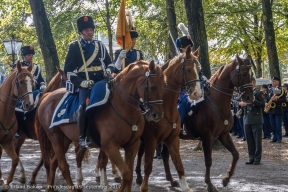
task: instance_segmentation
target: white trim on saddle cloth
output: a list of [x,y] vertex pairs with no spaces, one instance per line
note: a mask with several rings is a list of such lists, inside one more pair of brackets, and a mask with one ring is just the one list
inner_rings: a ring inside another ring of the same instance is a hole
[[108,87],[108,83],[106,83],[105,88],[106,86],[105,97],[103,98],[104,99],[96,103],[94,103],[92,104],[87,106],[86,109],[86,111],[94,107],[100,106],[107,103],[107,102],[109,98],[110,93],[110,89]]
[[[58,122],[53,123],[54,117],[58,114],[55,114],[59,111],[58,110],[62,105],[62,104],[70,93],[71,92],[66,92],[63,96],[61,100],[59,102],[57,106],[54,111],[51,121],[51,125],[50,125],[49,129],[55,126],[65,123],[69,123],[69,118],[67,119],[63,119],[60,121],[56,121]],[[64,114],[64,112],[62,109],[61,112],[62,113]]]

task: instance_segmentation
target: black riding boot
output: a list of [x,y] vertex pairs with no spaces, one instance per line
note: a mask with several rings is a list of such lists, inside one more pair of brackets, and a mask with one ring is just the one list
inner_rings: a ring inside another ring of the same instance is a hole
[[77,120],[78,124],[79,136],[79,146],[81,150],[85,150],[88,146],[90,144],[86,142],[86,130],[87,126],[86,121],[85,108],[81,105],[78,110],[78,118]]

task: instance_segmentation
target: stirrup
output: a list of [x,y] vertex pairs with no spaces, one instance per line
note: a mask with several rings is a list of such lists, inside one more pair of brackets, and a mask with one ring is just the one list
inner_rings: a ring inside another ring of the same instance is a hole
[[90,146],[91,146],[92,143],[91,142],[87,142],[87,137],[84,139],[79,139],[79,146],[80,150],[84,150],[88,148]]

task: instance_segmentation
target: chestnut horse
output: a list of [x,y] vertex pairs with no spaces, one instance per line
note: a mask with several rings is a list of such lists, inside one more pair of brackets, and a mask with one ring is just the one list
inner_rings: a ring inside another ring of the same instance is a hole
[[34,101],[32,93],[33,81],[33,77],[31,73],[32,67],[31,63],[28,67],[22,67],[20,61],[18,61],[15,68],[9,76],[3,83],[0,87],[0,120],[0,143],[1,147],[5,150],[7,154],[12,160],[12,165],[6,184],[2,184],[2,190],[8,190],[9,186],[13,179],[14,173],[19,161],[19,158],[15,151],[14,143],[13,138],[17,130],[17,126],[18,126],[15,114],[15,109],[17,101],[20,100],[23,105],[23,109],[26,111],[32,110],[34,105]]
[[[38,139],[34,130],[34,119],[36,110],[33,110],[28,113],[27,113],[25,117],[26,117],[25,121],[20,120],[20,118],[23,118],[22,113],[24,112],[15,112],[16,114],[20,136],[16,138],[14,138],[14,143],[17,156],[19,156],[20,150],[23,144],[27,138],[33,139],[34,140],[38,140]],[[63,71],[59,68],[57,68],[58,72],[57,73],[51,80],[46,88],[43,92],[43,94],[50,92],[62,87],[65,87],[66,77]],[[42,157],[41,159],[37,166],[33,172],[32,177],[29,182],[32,186],[36,184],[36,177],[39,170],[42,167],[43,163]],[[25,171],[22,163],[20,159],[19,160],[20,170],[20,174],[19,179],[20,183],[25,183],[26,181]],[[2,155],[2,149],[0,146],[0,159]],[[1,171],[1,166],[0,168],[0,179],[2,174]]]
[[[250,104],[253,100],[252,78],[251,63],[250,58],[242,59],[236,54],[236,59],[232,61],[228,64],[222,67],[210,78],[210,82],[205,90],[205,100],[197,104],[196,109],[191,117],[187,115],[184,123],[187,129],[187,135],[180,134],[180,139],[190,140],[191,139],[195,139],[195,134],[202,139],[206,167],[205,180],[208,192],[215,192],[217,191],[211,182],[210,175],[210,168],[212,164],[212,144],[215,139],[218,139],[227,150],[230,151],[233,157],[232,162],[228,170],[228,175],[223,178],[223,186],[227,186],[234,171],[239,158],[239,154],[233,142],[229,132],[233,124],[233,117],[231,113],[230,104],[233,93],[233,90],[237,89],[240,94],[242,94],[242,100]],[[166,178],[172,178],[168,162],[169,158],[169,153],[166,146],[163,145],[162,155],[166,174]]]
[[[165,86],[165,76],[157,65],[153,61],[149,63],[142,61],[138,61],[128,66],[119,74],[115,78],[111,83],[111,88],[112,94],[107,104],[103,107],[100,113],[93,120],[94,126],[90,127],[90,133],[98,132],[100,139],[101,150],[107,155],[113,164],[120,170],[122,178],[121,187],[116,191],[125,191],[130,192],[132,184],[134,159],[140,144],[140,137],[144,129],[144,117],[140,108],[139,103],[145,110],[145,116],[148,120],[159,121],[162,117],[162,99]],[[62,97],[66,93],[66,89],[58,89],[56,91],[46,94],[36,112],[36,118],[38,122],[34,124],[38,127],[40,145],[46,170],[47,176],[48,191],[54,191],[54,189],[48,187],[54,185],[54,180],[56,167],[59,166],[65,180],[71,191],[75,191],[74,185],[70,176],[69,166],[65,158],[65,153],[67,152],[69,145],[72,141],[78,143],[79,134],[77,124],[62,124],[49,129],[54,110]],[[119,151],[119,150],[122,147],[125,151],[125,163]],[[50,151],[51,143],[55,154],[51,160],[47,161],[51,156]],[[79,168],[78,161],[82,160],[77,154],[77,172]],[[76,178],[77,184],[81,185],[80,181]],[[91,137],[95,143],[100,142]],[[46,114],[45,116],[40,114]]]
[[[190,99],[197,100],[199,99],[202,93],[199,80],[200,69],[198,59],[199,47],[192,55],[190,45],[186,50],[186,52],[174,58],[165,64],[162,69],[167,79],[167,85],[164,94],[163,105],[164,117],[158,122],[145,122],[145,128],[141,138],[143,139],[138,154],[137,165],[135,171],[137,175],[136,183],[141,184],[141,192],[148,191],[148,184],[149,176],[152,171],[152,167],[154,152],[158,143],[163,142],[168,147],[171,157],[179,176],[181,191],[191,191],[186,181],[183,165],[180,157],[179,148],[180,143],[179,138],[181,123],[180,117],[177,108],[178,98],[182,88],[188,85],[190,89],[194,91],[189,94]],[[141,166],[141,162],[144,151],[145,147],[145,162],[144,171],[145,175],[142,183]],[[174,186],[178,183],[171,178],[165,178]]]

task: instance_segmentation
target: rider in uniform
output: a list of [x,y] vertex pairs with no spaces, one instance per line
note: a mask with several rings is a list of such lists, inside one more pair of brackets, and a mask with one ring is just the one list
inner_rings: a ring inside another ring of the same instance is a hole
[[[39,65],[36,64],[32,62],[35,52],[33,46],[27,45],[29,46],[23,46],[21,49],[23,61],[21,63],[23,67],[28,66],[31,62],[33,65],[33,67],[31,73],[33,74],[34,80],[34,88],[33,90],[41,89],[43,91],[46,87],[45,81],[44,80],[42,76],[41,70],[39,66]],[[12,68],[14,69],[16,66],[16,64],[13,64]]]
[[[35,53],[34,48],[33,46],[29,45],[26,46],[24,46],[21,48],[22,56],[23,61],[21,63],[23,67],[26,67],[30,65],[31,62],[33,66],[33,67],[31,72],[33,76],[34,82],[33,91],[38,90],[38,93],[43,91],[46,87],[46,85],[41,72],[40,66],[32,62]],[[16,108],[15,113],[17,119],[18,125],[25,125],[25,120],[27,117],[28,113],[24,113],[22,109],[18,110],[18,108]],[[20,134],[18,129],[15,135],[16,138],[20,137]],[[16,66],[16,64],[13,64],[12,68],[14,69]]]
[[[270,109],[269,112],[270,119],[272,131],[273,131],[273,137],[271,141],[272,142],[282,142],[282,126],[283,110],[282,103],[286,101],[285,93],[283,91],[279,85],[280,79],[277,77],[273,77],[272,80],[272,87],[269,91],[269,100],[273,99],[272,100],[275,105],[275,107]],[[275,97],[272,96],[276,95],[275,96]]]
[[114,59],[115,67],[115,71],[114,71],[116,74],[120,72],[122,67],[122,59],[125,58],[125,67],[126,67],[130,64],[136,61],[143,60],[144,60],[143,54],[142,51],[135,49],[134,48],[136,43],[137,37],[138,39],[138,34],[136,30],[130,30],[130,36],[132,41],[131,44],[130,49],[127,51],[123,49],[116,50],[114,54],[115,56],[115,61]]
[[[86,104],[86,100],[89,96],[89,89],[91,89],[94,83],[104,79],[104,78],[109,76],[114,69],[114,64],[113,64],[106,48],[102,42],[93,39],[95,26],[92,17],[88,16],[83,16],[77,19],[77,25],[78,31],[82,38],[80,39],[81,49],[77,40],[70,43],[68,53],[65,62],[64,71],[69,81],[74,85],[74,89],[79,91],[79,97],[80,105],[78,111],[78,118],[77,118],[79,133],[79,143],[80,149],[86,149],[88,146],[86,141],[86,137],[87,117],[85,114]],[[85,72],[85,66],[83,63],[81,52],[84,54],[85,61],[87,68],[89,79],[87,79]],[[73,87],[72,85],[67,87]],[[73,90],[69,91],[73,92]]]

